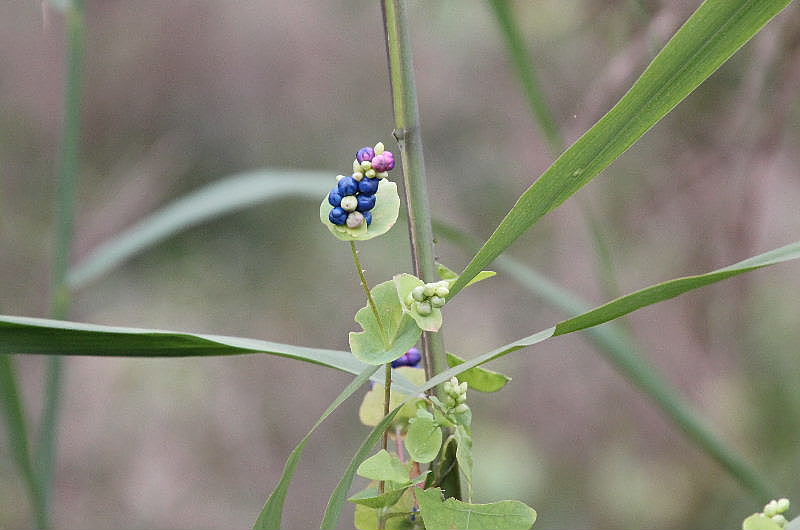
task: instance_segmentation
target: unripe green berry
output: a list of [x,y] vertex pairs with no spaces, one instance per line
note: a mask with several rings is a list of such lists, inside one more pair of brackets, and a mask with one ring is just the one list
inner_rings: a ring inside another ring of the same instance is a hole
[[452,408],[456,406],[457,404],[453,397],[449,396],[445,396],[444,403],[447,408]]
[[788,521],[784,516],[780,514],[776,514],[770,518],[772,521],[776,523],[782,527],[786,525]]
[[337,182],[341,180],[341,179],[345,177],[345,175],[338,175],[337,174],[336,179]]
[[457,414],[461,414],[465,413],[469,410],[469,406],[464,403],[461,403],[455,407],[454,412]]
[[365,174],[368,178],[375,178],[376,174],[375,170],[374,169],[370,169],[366,171]]
[[353,171],[356,172],[361,172],[361,166],[360,162],[356,159],[354,159],[353,164]]
[[782,513],[787,512],[790,507],[790,503],[789,499],[785,498],[782,498],[777,500],[777,510],[779,514]]
[[357,228],[364,223],[365,219],[362,213],[357,211],[352,211],[348,216],[346,221],[346,225],[350,228]]
[[415,301],[411,293],[410,293],[406,296],[405,301],[405,305],[408,307],[412,306]]
[[454,388],[458,386],[459,385],[459,381],[456,376],[452,376],[450,380],[451,386],[452,384]]
[[432,284],[425,284],[424,289],[424,294],[426,298],[429,297],[433,296],[435,293],[435,286]]
[[340,206],[346,211],[350,212],[355,211],[358,205],[358,201],[355,196],[349,195],[351,196],[346,196],[342,198]]
[[352,176],[355,180],[359,181],[363,180],[365,174],[359,171],[357,171],[353,173]]
[[771,517],[779,513],[778,510],[778,505],[776,500],[772,500],[766,505],[765,505],[763,513],[768,517]]
[[450,294],[449,288],[448,288],[444,286],[437,286],[435,289],[435,294],[440,297],[446,297]]
[[378,155],[383,154],[385,150],[385,145],[381,142],[379,142],[375,145],[374,150],[375,154]]
[[447,301],[443,298],[438,296],[432,296],[429,301],[434,308],[440,308],[444,306],[446,302]]
[[468,388],[468,382],[466,381],[462,382],[461,382],[459,386],[459,392],[460,394],[464,394],[467,392]]
[[425,299],[424,290],[424,286],[417,286],[412,290],[411,295],[414,299],[415,300],[420,302],[424,300]]
[[362,170],[366,171],[371,169],[372,167],[372,165],[370,161],[366,160],[360,163],[360,165]]
[[388,177],[388,172],[386,171],[382,171],[384,172],[380,172],[376,173],[376,178],[382,179]]
[[432,308],[430,302],[416,302],[416,309],[419,314],[423,316],[429,316],[432,312]]
[[446,381],[443,385],[443,389],[446,394],[451,394],[453,390],[453,386],[451,382],[450,381]]
[[463,394],[459,394],[457,398],[456,397],[456,402],[460,404],[461,403],[465,403],[467,399],[467,397],[465,393]]

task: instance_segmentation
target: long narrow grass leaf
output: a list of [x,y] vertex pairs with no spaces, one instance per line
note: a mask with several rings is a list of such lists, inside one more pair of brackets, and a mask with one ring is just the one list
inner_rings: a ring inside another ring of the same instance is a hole
[[317,428],[347,399],[367,381],[381,366],[369,366],[350,383],[325,411],[292,452],[287,460],[283,473],[276,488],[269,497],[257,520],[254,525],[254,530],[275,530],[281,528],[283,510],[290,485],[306,445]]
[[331,185],[333,172],[329,173],[318,171],[297,171],[274,169],[264,169],[233,175],[207,185],[169,204],[96,248],[70,271],[68,278],[69,287],[79,289],[98,279],[132,257],[157,244],[189,228],[227,214],[271,200],[280,199],[291,195],[319,200]]
[[656,57],[628,92],[606,115],[556,160],[552,166],[530,187],[525,191],[494,232],[470,262],[451,289],[451,297],[459,292],[464,286],[543,216],[557,207],[612,163],[726,61],[767,23],[787,6],[791,0],[707,0],[697,10]]
[[347,467],[343,476],[332,493],[326,508],[320,528],[324,530],[336,530],[344,504],[347,500],[358,466],[367,458],[389,425],[403,405],[400,405],[388,414],[380,423],[376,425],[363,442]]

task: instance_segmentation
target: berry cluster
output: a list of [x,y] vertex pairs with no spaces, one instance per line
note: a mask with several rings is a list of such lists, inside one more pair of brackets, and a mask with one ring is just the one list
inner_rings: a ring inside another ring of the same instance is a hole
[[417,286],[408,295],[405,302],[408,307],[413,307],[417,313],[423,316],[427,316],[431,314],[434,308],[440,308],[444,306],[446,302],[446,298],[449,294],[449,283],[446,281],[440,281]]
[[444,404],[449,410],[456,414],[462,414],[470,410],[466,403],[467,397],[468,384],[466,381],[459,383],[458,379],[454,376],[448,381],[443,384],[443,388],[445,393]]
[[781,527],[784,527],[788,522],[783,514],[789,510],[790,506],[790,502],[787,498],[782,498],[777,500],[773,500],[766,504],[763,511],[763,515],[769,518]]
[[418,367],[420,363],[422,356],[421,351],[417,348],[412,348],[402,356],[391,362],[392,368],[396,368],[404,366],[413,367]]
[[393,152],[385,150],[384,144],[380,142],[373,147],[365,147],[359,150],[353,163],[353,172],[351,176],[338,175],[337,179],[338,185],[328,194],[328,201],[333,208],[329,214],[329,221],[337,225],[345,225],[350,228],[359,228],[365,221],[368,226],[372,221],[372,211],[376,204],[376,193],[379,187],[380,180],[388,176],[388,171],[396,167]]

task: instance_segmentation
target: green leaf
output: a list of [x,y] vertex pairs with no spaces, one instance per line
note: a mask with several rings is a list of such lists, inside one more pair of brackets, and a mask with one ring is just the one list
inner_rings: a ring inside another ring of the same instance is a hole
[[349,333],[349,340],[352,352],[360,360],[368,364],[378,365],[390,362],[400,357],[416,344],[421,335],[421,331],[414,321],[406,313],[397,295],[397,291],[393,281],[386,281],[375,286],[370,291],[377,307],[383,327],[387,334],[388,345],[384,341],[381,330],[369,304],[358,311],[354,320],[361,325],[363,331]]
[[[468,382],[470,389],[482,392],[496,392],[502,389],[507,383],[511,381],[510,377],[503,374],[480,367],[476,367],[465,372],[459,376],[459,380]],[[461,358],[456,355],[451,353],[447,353],[448,366],[454,367],[464,363],[465,359]]]
[[[458,279],[459,275],[451,269],[440,263],[437,263],[437,270],[441,279],[449,281],[451,285]],[[464,287],[470,286],[483,280],[496,276],[497,273],[493,271],[480,271],[477,275],[468,282]]]
[[359,448],[346,469],[345,472],[333,492],[328,502],[321,526],[321,530],[334,530],[337,528],[343,506],[347,499],[347,495],[351,487],[358,467],[368,456],[386,429],[400,409],[399,406],[393,410],[376,426],[372,430]]
[[456,456],[459,466],[459,470],[465,479],[467,486],[467,499],[471,501],[473,483],[472,479],[473,477],[474,461],[472,448],[473,444],[472,437],[467,428],[463,425],[457,425],[454,433],[456,441]]
[[282,515],[286,497],[299,462],[306,446],[312,435],[322,422],[371,377],[377,371],[379,367],[368,367],[352,381],[330,405],[292,452],[287,460],[283,473],[275,489],[266,502],[259,516],[254,525],[254,530],[275,530],[281,528]]
[[443,437],[442,429],[430,416],[418,416],[410,420],[406,442],[406,448],[410,456],[414,461],[422,463],[428,463],[434,460],[441,449]]
[[[385,520],[385,526],[386,530],[413,530],[415,526],[414,522],[410,520],[410,515],[415,503],[413,491],[410,487],[404,491],[399,501],[393,506],[387,510],[387,516]],[[355,527],[360,530],[374,530],[378,528],[378,510],[362,505],[357,505],[355,509]]]
[[[414,393],[400,390],[394,382],[398,377],[402,377],[411,384],[418,386],[424,383],[425,379],[424,370],[420,368],[408,367],[400,367],[393,370],[393,381],[390,398],[390,409],[403,405],[392,424],[404,430],[409,419],[416,414],[416,404],[421,398],[409,400]],[[376,426],[384,417],[384,384],[376,382],[372,388],[365,395],[359,410],[359,419],[365,426]]]
[[380,481],[391,481],[399,483],[409,482],[410,465],[403,463],[397,455],[393,455],[383,449],[360,464],[356,472],[360,476],[370,479]]
[[762,513],[755,513],[745,519],[742,524],[742,530],[783,530],[783,527]]
[[353,229],[343,226],[336,225],[330,222],[328,217],[332,208],[326,195],[320,206],[320,220],[334,236],[343,241],[365,241],[381,235],[385,233],[394,226],[399,214],[400,201],[396,183],[383,179],[376,194],[376,205],[372,211],[372,223],[368,226],[364,222],[359,228]]
[[72,268],[68,276],[68,283],[72,289],[79,289],[95,281],[132,257],[185,230],[221,216],[269,201],[295,197],[315,200],[331,186],[330,172],[269,169],[264,169],[228,176],[201,188],[171,203],[97,247],[85,258]]
[[606,168],[725,62],[768,22],[788,5],[791,0],[706,0],[657,56],[628,92],[606,115],[556,160],[552,166],[521,196],[488,240],[472,259],[451,289],[451,296],[455,295],[482,269],[490,263],[542,217],[557,207]]
[[635,292],[612,301],[591,311],[562,322],[557,325],[555,335],[562,335],[604,323],[646,306],[665,300],[673,298],[681,294],[740,274],[800,257],[800,242],[796,242],[742,261],[724,268],[704,274],[680,278],[661,283]]
[[503,501],[487,504],[470,504],[451,498],[444,500],[440,489],[432,488],[417,493],[421,512],[426,528],[433,529],[490,530],[515,530],[528,529],[532,527],[537,517],[536,511],[519,501]]
[[373,508],[382,508],[396,504],[410,485],[410,483],[399,489],[393,490],[380,494],[377,487],[369,487],[350,497],[347,501]]
[[442,313],[439,308],[432,308],[431,315],[422,315],[411,308],[407,306],[405,302],[415,287],[424,286],[425,282],[410,274],[404,273],[392,277],[396,287],[396,292],[402,308],[406,315],[413,319],[421,330],[436,332],[441,328],[443,320]]

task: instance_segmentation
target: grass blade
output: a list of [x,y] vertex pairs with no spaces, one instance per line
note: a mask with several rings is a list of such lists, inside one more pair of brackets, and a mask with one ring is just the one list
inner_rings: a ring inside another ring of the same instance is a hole
[[227,214],[268,201],[290,196],[308,197],[318,201],[331,186],[333,172],[289,171],[268,169],[236,174],[210,184],[179,199],[144,219],[100,246],[72,269],[68,276],[68,284],[72,290],[79,289],[95,281],[132,257],[157,244],[189,228]]
[[352,459],[345,472],[331,496],[327,505],[320,528],[324,530],[336,530],[339,521],[344,504],[347,500],[349,491],[352,485],[358,466],[368,457],[390,423],[403,405],[400,405],[388,414],[380,423],[376,425],[361,445]]
[[286,497],[297,467],[306,446],[312,435],[322,422],[369,379],[381,366],[370,366],[355,378],[330,405],[292,452],[287,460],[281,479],[275,489],[267,500],[265,505],[253,527],[254,530],[272,530],[281,528],[282,515]]
[[704,274],[679,278],[655,285],[616,299],[593,310],[562,322],[557,325],[555,335],[562,335],[604,323],[646,306],[675,297],[681,294],[743,273],[786,261],[800,258],[800,242],[796,242],[759,255],[718,270]]
[[474,277],[543,216],[557,207],[606,168],[725,62],[769,21],[786,7],[792,0],[706,0],[656,57],[628,92],[606,115],[556,160],[553,164],[519,199],[487,241],[469,263],[451,289],[451,296],[455,295]]
[[0,355],[0,395],[3,403],[11,451],[24,478],[38,527],[44,527],[47,523],[47,517],[45,507],[43,503],[43,491],[32,460],[28,431],[27,418],[17,383],[12,355]]
[[[8,353],[126,357],[175,357],[235,355],[261,353],[290,358],[333,368],[356,375],[360,374],[367,366],[356,359],[349,352],[297,346],[254,339],[206,334],[199,334],[151,329],[117,327],[24,317],[0,315],[0,354]],[[396,374],[395,383],[407,391],[412,391],[416,386],[407,379]],[[383,382],[382,376],[374,380]]]

